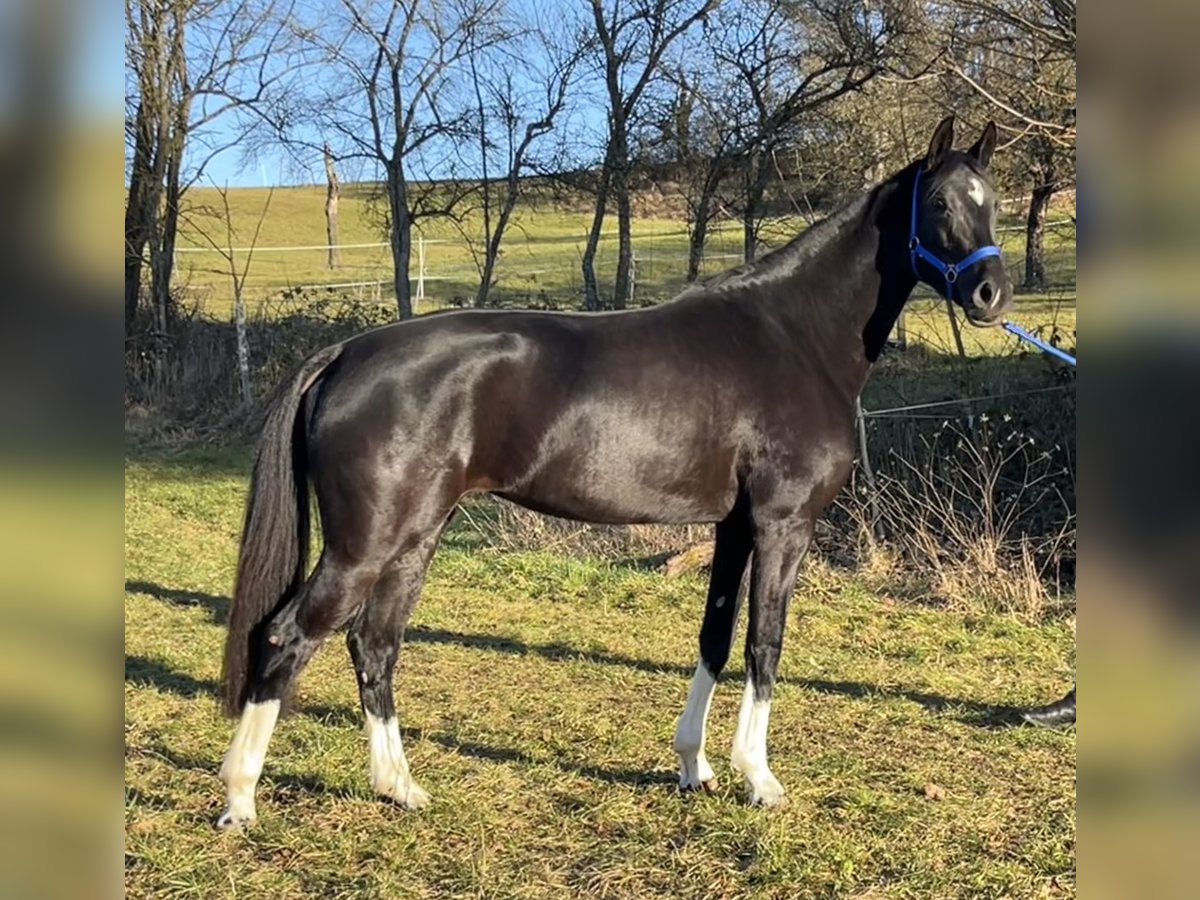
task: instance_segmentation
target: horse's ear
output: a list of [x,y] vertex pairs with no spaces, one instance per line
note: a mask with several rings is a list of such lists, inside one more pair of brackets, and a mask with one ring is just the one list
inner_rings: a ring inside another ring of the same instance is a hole
[[931,171],[939,165],[950,151],[953,143],[954,116],[950,115],[941,121],[934,131],[924,164],[925,171]]
[[994,121],[989,121],[979,139],[971,148],[969,152],[985,169],[989,166],[995,149],[997,138],[997,128]]

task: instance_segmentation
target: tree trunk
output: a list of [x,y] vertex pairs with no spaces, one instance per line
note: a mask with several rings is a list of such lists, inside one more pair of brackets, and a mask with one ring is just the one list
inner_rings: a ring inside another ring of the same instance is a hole
[[135,147],[131,167],[130,184],[125,213],[124,232],[125,304],[125,334],[128,338],[133,331],[138,310],[143,257],[149,236],[147,229],[147,182],[151,175],[151,138],[144,105],[139,103],[136,115],[136,126]]
[[627,124],[618,94],[612,93],[610,98],[614,110],[610,119],[610,142],[612,163],[611,167],[610,190],[616,202],[618,218],[618,261],[612,297],[612,308],[619,310],[626,309],[630,291],[630,276],[632,261],[632,244],[631,229],[632,217],[629,179],[631,166],[628,142]]
[[743,212],[743,254],[744,262],[751,263],[755,260],[757,248],[757,238],[755,222],[756,214],[756,207],[752,206],[748,196]]
[[235,306],[235,331],[239,378],[243,402],[248,404],[252,398],[249,365],[249,352],[246,319],[246,310],[243,290],[241,282],[236,272],[231,251],[230,260],[231,273],[233,278]]
[[750,169],[747,175],[746,195],[744,199],[743,222],[744,262],[753,263],[757,257],[758,241],[758,226],[759,212],[770,171],[765,164],[765,153],[752,153],[749,162]]
[[335,171],[333,155],[328,143],[324,147],[324,161],[327,178],[327,193],[325,209],[328,251],[328,268],[332,270],[340,267],[340,238],[338,216],[338,210],[340,195],[340,185]]
[[489,297],[501,244],[506,227],[517,200],[516,170],[514,167],[508,179],[508,191],[497,218],[494,229],[487,236],[487,242],[479,286],[475,302],[476,308],[485,308],[489,302]]
[[475,308],[486,308],[489,301],[489,296],[499,249],[499,231],[489,241],[485,252],[485,256],[480,274],[480,284],[477,290],[475,301]]
[[391,220],[390,242],[394,268],[394,286],[399,320],[411,319],[413,312],[410,279],[410,263],[412,243],[412,222],[407,204],[407,186],[404,174],[399,163],[393,162],[388,168],[388,189]]
[[594,265],[606,210],[611,170],[606,159],[597,190],[595,211],[581,263],[584,285],[584,308],[589,311],[598,311],[601,307]]
[[1026,226],[1025,272],[1023,289],[1029,291],[1044,291],[1048,286],[1045,268],[1044,234],[1046,211],[1054,192],[1054,187],[1050,179],[1039,179],[1039,184],[1034,187],[1031,194]]
[[613,173],[612,188],[616,196],[618,219],[618,258],[612,305],[614,309],[621,310],[626,308],[630,293],[630,276],[632,261],[632,246],[631,229],[632,215],[628,184],[628,176],[627,167],[623,166]]
[[707,236],[707,229],[713,215],[713,203],[724,175],[724,163],[719,163],[714,160],[706,163],[705,175],[694,210],[691,232],[689,236],[689,253],[687,267],[687,282],[692,283],[698,280]]
[[164,335],[168,333],[175,316],[175,307],[171,292],[176,240],[181,197],[180,176],[181,160],[175,155],[168,161],[164,199],[163,217],[151,249],[151,285],[153,306],[156,312],[158,330]]
[[[480,281],[475,300],[475,307],[484,308],[488,301],[494,267],[491,195],[491,185],[489,167],[489,133],[487,112],[482,92],[477,64],[477,56],[473,48],[468,58],[478,117],[478,127],[476,133],[479,145],[481,172],[481,209],[483,221],[484,261],[480,274]],[[509,119],[507,130],[508,146],[512,148],[513,127]]]
[[519,196],[519,171],[515,165],[511,170],[507,180],[507,190],[504,202],[500,210],[486,247],[484,265],[481,274],[481,280],[476,299],[476,306],[482,308],[488,305],[490,291],[503,237]]
[[710,198],[706,195],[702,195],[697,206],[695,217],[689,238],[689,247],[686,278],[687,283],[693,283],[698,280],[705,247],[708,221],[710,216],[709,208]]

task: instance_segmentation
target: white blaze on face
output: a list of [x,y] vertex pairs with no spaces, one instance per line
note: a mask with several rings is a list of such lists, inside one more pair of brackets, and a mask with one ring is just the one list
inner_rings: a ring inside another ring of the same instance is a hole
[[753,683],[747,678],[737,729],[734,740],[731,760],[733,767],[745,777],[751,789],[751,803],[774,807],[784,800],[784,789],[769,769],[767,761],[767,746],[766,742],[771,704],[770,700],[756,700]]
[[702,659],[698,664],[691,683],[686,708],[678,723],[674,741],[674,748],[680,759],[679,783],[682,790],[698,790],[714,780],[714,773],[706,758],[704,749],[707,718],[716,682]]
[[968,195],[977,206],[983,206],[986,195],[983,183],[976,177],[972,176],[968,180]]
[[384,720],[367,713],[366,717],[370,750],[370,770],[372,787],[378,793],[391,798],[407,809],[419,809],[428,805],[430,798],[411,776],[397,722],[394,717]]
[[228,807],[218,821],[218,827],[227,828],[251,823],[256,820],[255,790],[264,765],[266,752],[280,711],[280,701],[273,700],[262,703],[246,703],[238,727],[222,765],[219,774],[227,789]]

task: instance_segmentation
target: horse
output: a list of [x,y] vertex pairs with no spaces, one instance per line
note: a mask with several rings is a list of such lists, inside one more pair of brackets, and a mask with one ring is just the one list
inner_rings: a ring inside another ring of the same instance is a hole
[[[255,793],[271,734],[299,673],[329,634],[345,625],[369,738],[370,778],[374,791],[409,810],[425,807],[430,798],[409,772],[394,705],[393,676],[403,635],[440,536],[463,496],[483,491],[536,511],[591,523],[714,523],[715,543],[696,668],[674,739],[682,790],[711,790],[716,782],[705,752],[706,719],[717,680],[726,664],[741,606],[748,605],[744,692],[730,761],[748,785],[750,803],[771,807],[784,800],[784,789],[768,767],[768,722],[790,598],[817,519],[848,479],[855,458],[855,403],[910,292],[922,280],[959,305],[974,326],[996,325],[1013,299],[995,243],[996,195],[988,167],[997,141],[992,122],[968,151],[954,150],[952,116],[934,129],[926,154],[762,259],[737,267],[656,307],[597,313],[467,310],[433,314],[369,331],[316,352],[278,389],[265,415],[248,496],[223,664],[223,704],[239,722],[219,773],[229,800],[218,827],[240,827],[256,820]],[[324,546],[309,574],[310,490],[316,495]]]

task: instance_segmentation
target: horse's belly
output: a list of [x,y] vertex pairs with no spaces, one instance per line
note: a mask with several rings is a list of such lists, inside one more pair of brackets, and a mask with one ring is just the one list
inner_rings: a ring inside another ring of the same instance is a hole
[[607,524],[716,522],[724,519],[736,501],[737,485],[730,454],[721,453],[711,458],[683,459],[667,455],[640,458],[623,453],[612,459],[601,452],[585,452],[573,457],[558,457],[539,468],[528,480],[510,490],[496,491],[499,495],[539,512],[582,521]]

